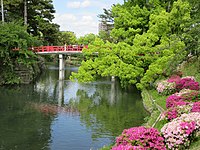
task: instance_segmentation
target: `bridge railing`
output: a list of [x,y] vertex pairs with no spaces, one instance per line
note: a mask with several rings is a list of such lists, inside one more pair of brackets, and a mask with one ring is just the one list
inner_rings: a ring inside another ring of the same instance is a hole
[[[63,51],[69,52],[73,52],[78,51],[76,52],[81,52],[83,48],[88,48],[87,44],[86,46],[78,45],[67,45],[65,46],[46,46],[32,47],[28,49],[30,50],[37,53],[44,52],[48,53],[49,52],[65,52]],[[21,50],[19,48],[15,48],[14,50],[13,48],[13,51],[17,51]]]

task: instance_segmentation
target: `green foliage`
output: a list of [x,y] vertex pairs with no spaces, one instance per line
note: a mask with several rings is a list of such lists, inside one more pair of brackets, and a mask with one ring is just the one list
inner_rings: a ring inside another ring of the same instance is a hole
[[180,70],[183,74],[183,76],[194,76],[197,82],[200,82],[200,57],[194,57],[192,58],[183,64],[181,68],[180,69]]
[[[27,13],[28,19],[27,17],[28,29],[27,27],[28,32],[35,36],[39,36],[43,42],[47,42],[43,44],[57,44],[57,39],[59,30],[59,26],[56,24],[52,23],[52,19],[54,19],[54,17],[53,13],[55,13],[52,0],[27,0],[27,9],[28,15]],[[24,0],[6,0],[4,2],[5,18],[5,22],[11,22],[20,20],[24,20]]]
[[105,43],[107,41],[112,42],[113,40],[110,35],[110,32],[104,31],[100,31],[98,37],[104,41]]
[[137,4],[132,6],[121,5],[117,5],[112,8],[114,19],[114,24],[115,26],[111,34],[116,40],[118,43],[105,42],[97,38],[94,43],[90,44],[88,49],[84,50],[87,60],[83,62],[79,70],[78,74],[73,73],[72,77],[73,79],[77,78],[80,82],[88,81],[92,81],[96,79],[100,76],[115,76],[119,78],[123,87],[126,87],[131,84],[137,84],[138,89],[142,89],[148,87],[161,75],[168,75],[175,69],[177,65],[183,61],[186,55],[185,47],[185,43],[182,41],[181,34],[184,30],[185,25],[190,19],[190,7],[188,3],[179,0],[173,4],[169,12],[165,11],[167,9],[158,3],[154,9],[150,7],[141,7]]
[[188,0],[191,6],[191,21],[187,23],[185,30],[183,34],[183,38],[185,43],[186,43],[187,52],[193,55],[195,55],[199,56],[200,52],[200,23],[200,4],[198,0]]
[[[15,68],[14,67],[16,63],[21,63],[27,66],[31,65],[36,62],[37,57],[32,51],[26,50],[30,47],[34,45],[40,44],[40,41],[39,41],[35,38],[29,35],[26,31],[26,27],[16,23],[12,22],[13,23],[8,23],[0,24],[0,29],[1,27],[0,33],[0,37],[1,41],[0,46],[0,55],[1,73],[3,75],[0,75],[5,81],[4,85],[5,84],[15,83],[19,83],[19,79],[13,72]],[[12,50],[19,47],[19,51],[14,51]]]
[[101,38],[104,42],[109,41],[109,42],[113,41],[113,40],[110,35],[110,33],[114,26],[114,19],[111,9],[105,9],[105,8],[103,9],[104,13],[97,16],[100,18],[100,22],[103,27],[104,27],[103,29],[99,31],[99,38]]
[[40,43],[37,39],[29,35],[26,31],[26,27],[19,24],[17,24],[13,22],[14,23],[8,23],[0,24],[1,31],[0,32],[0,37],[1,41],[0,46],[0,57],[3,61],[5,64],[9,64],[12,57],[17,57],[18,53],[14,52],[13,49],[18,48],[22,51],[20,51],[21,55],[23,52],[25,56],[28,57],[28,55],[32,55],[34,54],[30,51],[27,51],[28,48],[34,45],[36,45]]
[[112,10],[114,18],[114,28],[111,33],[111,35],[115,42],[118,42],[123,41],[131,45],[133,45],[133,40],[136,34],[141,34],[146,31],[147,31],[148,27],[148,20],[150,12],[144,7],[142,8],[137,5],[136,6],[126,7],[123,6],[118,4],[112,8]]
[[92,33],[88,34],[84,35],[86,36],[81,36],[81,37],[77,39],[77,42],[79,45],[84,44],[82,45],[87,45],[93,43],[96,37],[96,35]]
[[3,79],[4,79],[0,84],[9,84],[7,85],[15,84],[19,84],[20,83],[20,79],[17,75],[12,72],[6,72],[5,69],[3,73],[1,73],[2,80]]
[[[131,62],[140,63],[136,61],[134,61],[135,57],[129,54],[132,53],[134,56],[134,53],[131,49],[131,48],[128,44],[124,43],[113,44],[108,42],[105,43],[101,40],[97,38],[92,45],[89,45],[89,48],[84,50],[85,54],[88,59],[87,61],[83,61],[78,73],[73,73],[71,79],[75,79],[76,78],[81,82],[93,81],[94,80],[98,78],[98,76],[116,76],[120,78],[121,83],[124,87],[128,85],[128,84],[132,84],[136,83],[137,79],[135,79],[143,73],[143,69],[133,65]],[[98,53],[98,55],[93,57],[89,59],[90,54],[91,55],[95,53]]]
[[70,31],[66,31],[64,32],[60,32],[59,41],[59,45],[65,45],[63,44],[69,45],[71,45],[69,44],[73,45],[77,43],[77,39],[75,33]]

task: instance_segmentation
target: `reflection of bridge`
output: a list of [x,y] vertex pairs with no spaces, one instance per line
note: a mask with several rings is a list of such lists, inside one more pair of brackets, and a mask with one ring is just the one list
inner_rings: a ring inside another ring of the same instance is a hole
[[[64,78],[64,59],[63,55],[69,55],[73,54],[82,53],[83,48],[88,48],[87,44],[86,46],[78,45],[67,45],[63,46],[46,46],[32,47],[28,49],[36,53],[37,54],[43,54],[47,55],[52,54],[59,54],[59,80],[63,80]],[[16,48],[12,50],[16,51],[18,51],[21,49]]]

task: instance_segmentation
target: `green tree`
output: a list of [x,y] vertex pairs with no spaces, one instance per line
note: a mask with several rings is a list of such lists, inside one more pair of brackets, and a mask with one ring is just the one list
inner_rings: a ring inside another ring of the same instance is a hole
[[142,33],[147,31],[148,29],[148,24],[150,12],[149,11],[146,7],[141,7],[137,5],[136,6],[132,6],[126,7],[126,5],[119,5],[119,4],[113,7],[112,6],[112,10],[114,18],[114,28],[111,32],[111,37],[115,40],[113,41],[118,42],[122,41],[127,43],[131,45],[133,45],[133,39],[134,39],[136,34],[142,34]]
[[[154,8],[150,9],[145,7],[141,8],[139,5],[131,6],[127,9],[125,5],[116,5],[113,9],[115,17],[115,28],[113,29],[111,34],[116,37],[117,41],[121,41],[116,44],[107,42],[105,44],[101,39],[96,39],[94,43],[90,45],[88,49],[85,49],[85,53],[87,60],[83,62],[79,70],[78,74],[73,73],[71,79],[77,78],[81,82],[94,80],[101,76],[115,76],[120,79],[122,86],[126,87],[127,85],[136,84],[138,88],[148,87],[152,83],[162,74],[169,75],[172,69],[184,59],[186,54],[185,51],[185,44],[182,39],[182,35],[185,25],[190,19],[190,7],[189,3],[179,0],[173,3],[169,13],[167,9],[159,4]],[[95,57],[94,53],[99,53]]]
[[81,36],[81,37],[77,39],[77,43],[80,44],[87,45],[94,42],[94,41],[96,37],[96,35],[92,33],[88,34],[85,34],[87,35]]
[[100,23],[102,27],[103,25],[104,29],[99,31],[99,37],[105,41],[103,42],[107,41],[110,41],[111,43],[112,39],[110,35],[110,33],[114,26],[114,17],[113,17],[111,9],[104,9],[106,8],[103,9],[104,13],[97,16],[100,18]]
[[[52,19],[54,19],[54,15],[55,11],[52,2],[52,0],[44,0],[46,1],[40,0],[27,0],[27,22],[28,26],[27,31],[30,33],[35,36],[39,36],[43,41],[49,44],[56,44],[58,35],[59,27],[57,24],[52,23]],[[4,2],[5,16],[5,21],[8,22],[19,20],[24,20],[24,0],[8,0]]]
[[200,4],[198,0],[188,0],[191,6],[191,18],[190,22],[187,22],[185,29],[183,33],[183,39],[186,44],[186,46],[187,52],[193,54],[191,55],[195,55],[199,56],[200,52]]
[[59,43],[62,45],[67,44],[68,45],[72,44],[72,45],[77,43],[77,39],[75,33],[70,31],[61,31],[60,34],[59,39]]
[[[37,46],[41,44],[38,40],[27,33],[27,29],[26,27],[16,23],[17,22],[11,22],[13,23],[8,23],[0,24],[0,29],[1,27],[0,34],[0,40],[1,38],[0,47],[0,63],[1,67],[0,69],[1,71],[0,75],[3,80],[4,78],[4,83],[14,83],[19,82],[18,78],[17,77],[14,72],[13,72],[15,68],[14,67],[16,63],[21,63],[27,66],[31,66],[37,59],[36,55],[31,51],[27,49],[33,45]],[[15,51],[13,50],[17,48],[21,49],[19,50],[21,51]]]

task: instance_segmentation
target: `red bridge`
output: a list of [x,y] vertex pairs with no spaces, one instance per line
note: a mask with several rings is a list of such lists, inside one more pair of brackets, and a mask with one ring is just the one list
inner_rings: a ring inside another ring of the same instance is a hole
[[[31,50],[36,53],[39,54],[67,54],[82,53],[83,48],[88,48],[88,47],[86,44],[85,46],[79,45],[68,45],[64,46],[47,46],[33,47],[28,49]],[[20,49],[16,48],[12,50],[17,51]]]

